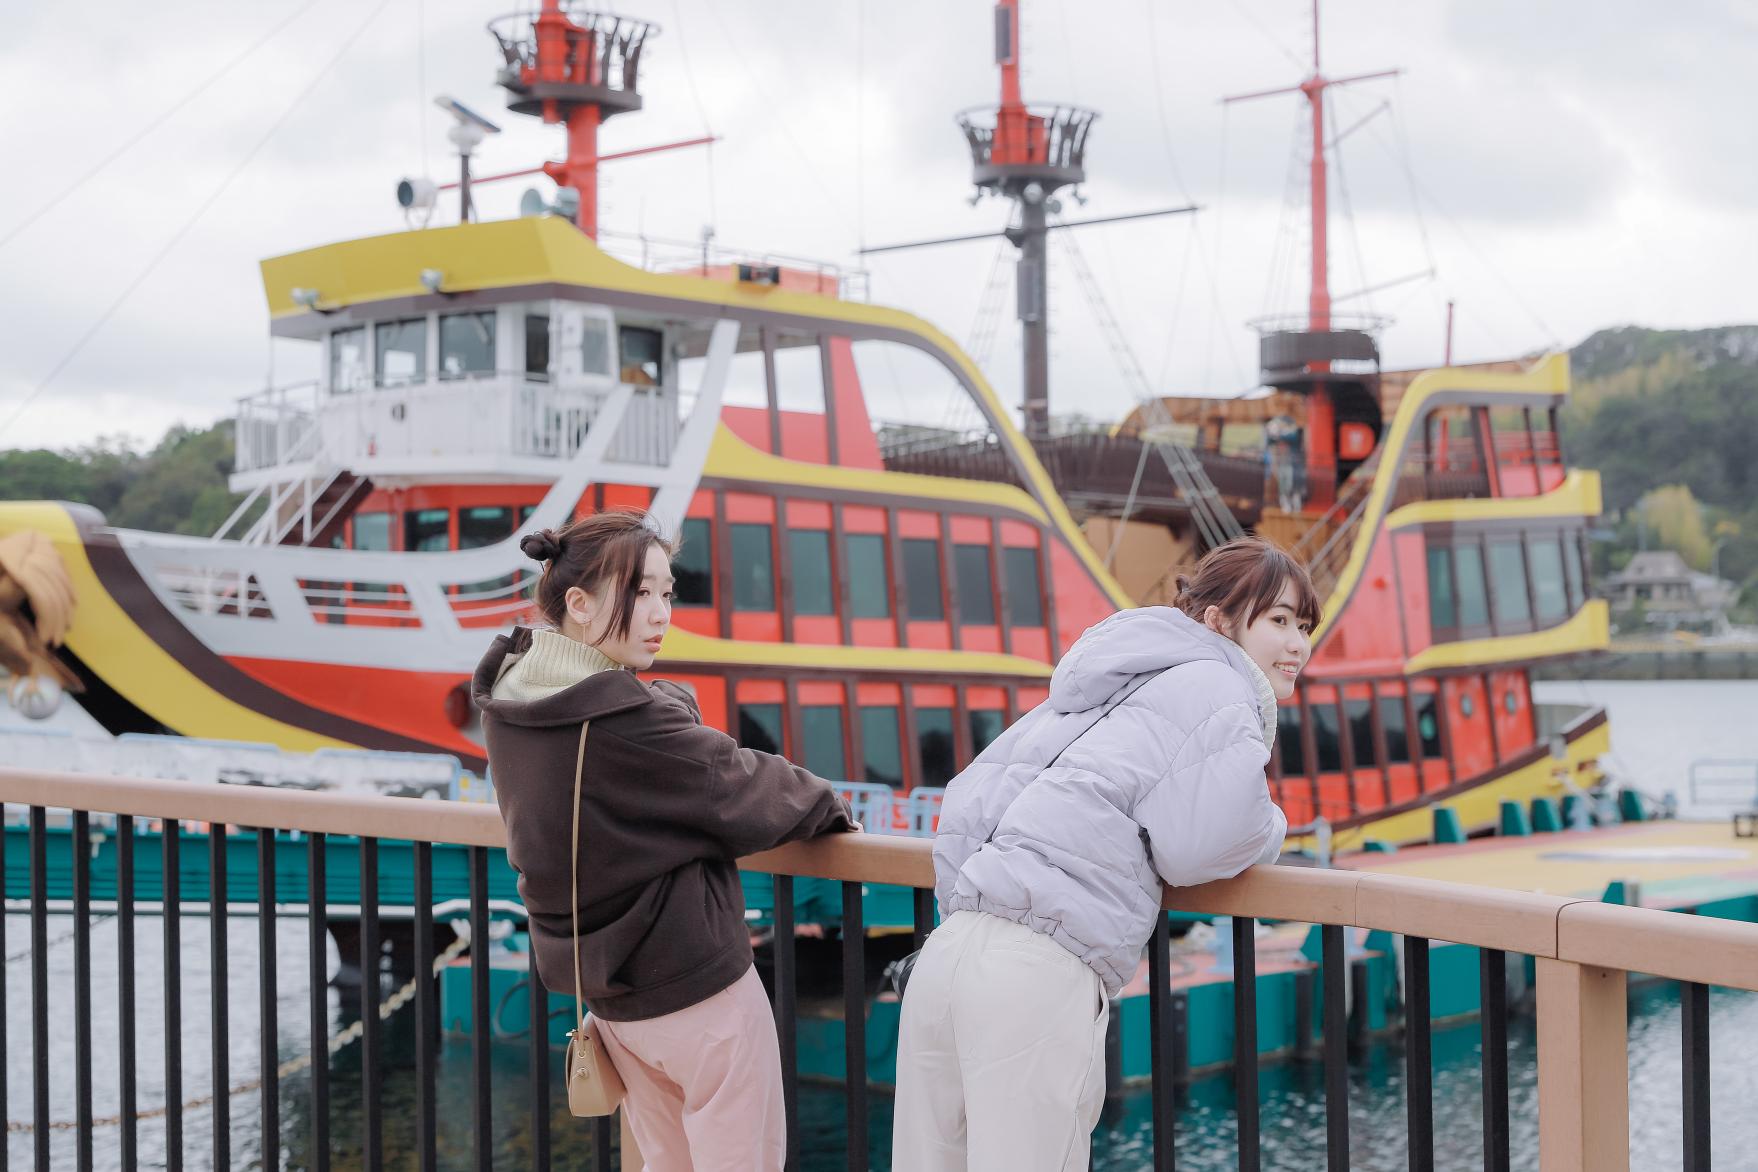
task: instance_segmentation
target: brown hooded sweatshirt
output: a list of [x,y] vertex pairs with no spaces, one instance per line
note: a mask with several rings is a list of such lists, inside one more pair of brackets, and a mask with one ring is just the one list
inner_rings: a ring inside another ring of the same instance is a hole
[[[481,712],[497,798],[508,836],[508,856],[529,914],[539,974],[548,989],[573,993],[572,909],[579,904],[581,981],[590,1012],[611,1021],[641,1020],[685,1009],[732,985],[753,963],[736,858],[791,841],[854,827],[848,805],[825,781],[777,756],[742,748],[729,736],[703,724],[693,700],[676,684],[646,684],[627,670],[599,670],[559,688],[505,688],[496,699],[496,684],[533,650],[533,631],[522,628],[497,638],[475,672],[472,691]],[[581,723],[591,720],[584,763],[578,891],[569,896],[573,780]]]

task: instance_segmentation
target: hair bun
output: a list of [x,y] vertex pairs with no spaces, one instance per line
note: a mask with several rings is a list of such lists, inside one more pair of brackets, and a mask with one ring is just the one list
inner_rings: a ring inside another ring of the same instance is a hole
[[554,530],[546,528],[526,535],[521,539],[520,548],[528,557],[541,562],[551,561],[561,555],[561,541]]

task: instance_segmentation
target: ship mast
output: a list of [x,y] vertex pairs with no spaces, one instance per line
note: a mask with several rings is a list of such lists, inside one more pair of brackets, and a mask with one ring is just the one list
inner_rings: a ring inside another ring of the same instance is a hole
[[576,223],[587,236],[597,238],[598,129],[605,119],[642,108],[637,74],[645,41],[658,33],[658,27],[647,22],[583,9],[559,0],[543,0],[540,14],[503,17],[488,25],[506,60],[496,79],[508,92],[508,108],[514,112],[539,117],[546,123],[567,125],[568,157],[541,168],[561,187],[574,189],[580,195]]
[[[1303,361],[1298,363],[1311,378],[1308,394],[1306,454],[1311,505],[1322,508],[1333,502],[1337,479],[1337,421],[1328,379],[1333,358],[1356,357],[1349,353],[1337,353],[1326,342],[1334,334],[1328,280],[1328,229],[1327,174],[1324,94],[1331,87],[1395,76],[1401,71],[1394,69],[1337,78],[1325,78],[1321,67],[1319,0],[1312,0],[1312,75],[1296,85],[1223,98],[1224,104],[1300,92],[1309,102],[1311,123],[1311,158],[1309,163],[1311,256],[1307,322],[1305,333],[1280,331],[1275,337],[1288,339],[1280,349],[1292,348]],[[1271,361],[1272,335],[1265,334],[1265,370],[1275,370],[1281,364]]]
[[967,111],[957,117],[972,152],[973,180],[981,193],[997,194],[1016,203],[1015,225],[1004,234],[1020,251],[1017,273],[1017,314],[1022,326],[1024,390],[1023,425],[1028,438],[1041,441],[1049,436],[1049,406],[1047,252],[1048,213],[1061,211],[1055,192],[1084,182],[1084,146],[1096,112],[1071,106],[1029,108],[1021,95],[1019,0],[1000,0],[994,11],[996,60],[1001,76],[1000,105],[993,111]]

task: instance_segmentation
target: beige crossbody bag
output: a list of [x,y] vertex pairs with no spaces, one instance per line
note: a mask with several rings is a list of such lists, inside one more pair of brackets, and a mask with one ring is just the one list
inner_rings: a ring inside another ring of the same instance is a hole
[[573,953],[577,1029],[569,1031],[565,1063],[567,1097],[570,1113],[583,1117],[602,1117],[614,1114],[626,1093],[624,1084],[605,1050],[596,1025],[585,1010],[579,957],[580,941],[578,905],[579,901],[578,875],[581,802],[584,754],[590,722],[582,724],[574,785],[572,847]]

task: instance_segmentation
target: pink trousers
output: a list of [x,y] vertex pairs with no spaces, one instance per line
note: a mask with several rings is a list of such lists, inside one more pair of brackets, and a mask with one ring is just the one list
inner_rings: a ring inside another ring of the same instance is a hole
[[786,1139],[778,1038],[770,1005],[754,967],[728,988],[686,1009],[651,1019],[621,1022],[596,1020],[607,1053],[627,1087],[624,1110],[647,1172],[779,1172],[784,1163]]

